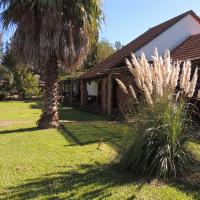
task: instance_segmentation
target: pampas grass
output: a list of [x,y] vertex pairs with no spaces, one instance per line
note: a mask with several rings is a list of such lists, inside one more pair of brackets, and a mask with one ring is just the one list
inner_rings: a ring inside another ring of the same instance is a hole
[[177,62],[172,63],[171,60],[169,51],[166,51],[164,58],[160,57],[156,48],[154,54],[152,57],[153,65],[149,64],[147,59],[146,59],[144,54],[142,52],[141,59],[138,61],[133,53],[130,60],[126,59],[126,63],[131,73],[134,77],[136,83],[138,87],[143,93],[146,102],[150,105],[159,98],[162,98],[166,93],[169,97],[175,95],[176,91],[176,87],[178,86],[179,76],[180,76],[180,82],[181,94],[191,98],[194,93],[197,81],[197,75],[198,71],[196,70],[192,78],[191,77],[191,65],[190,61],[184,62],[182,67],[182,71],[181,75],[180,75],[181,67],[181,63]]
[[116,78],[115,80],[116,80],[119,86],[122,91],[123,92],[125,93],[123,94],[129,94],[129,93],[126,87],[121,80],[120,80]]
[[138,100],[138,99],[136,95],[135,91],[132,85],[129,85],[129,89],[128,87],[129,91],[129,92],[132,98],[136,100]]
[[[144,54],[143,53],[138,61],[134,54],[131,54],[131,59],[126,59],[126,63],[130,72],[133,76],[133,78],[142,95],[138,96],[131,84],[127,88],[118,78],[116,80],[120,88],[123,92],[125,94],[126,102],[130,102],[129,107],[123,110],[123,114],[128,118],[134,116],[135,120],[134,128],[135,132],[132,138],[127,138],[128,146],[119,152],[119,156],[120,166],[125,170],[129,170],[136,174],[148,175],[153,177],[167,179],[182,174],[184,169],[188,167],[189,162],[192,160],[189,154],[185,149],[184,146],[187,140],[187,130],[191,122],[187,112],[188,108],[186,100],[194,96],[196,86],[198,77],[198,69],[196,69],[192,76],[191,62],[187,61],[183,63],[176,62],[172,62],[170,56],[170,52],[166,51],[164,57],[159,57],[157,49],[156,48],[154,54],[152,57],[153,64],[149,63]],[[200,91],[198,91],[198,96],[200,99]],[[138,104],[133,104],[134,100]],[[126,99],[130,97],[130,101]],[[133,111],[132,115],[129,114]],[[133,122],[129,125],[132,126]],[[128,122],[132,120],[127,120]]]

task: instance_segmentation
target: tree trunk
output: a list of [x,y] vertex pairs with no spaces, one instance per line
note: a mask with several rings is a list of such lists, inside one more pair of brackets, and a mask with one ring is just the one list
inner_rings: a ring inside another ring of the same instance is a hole
[[43,129],[54,128],[58,128],[59,126],[58,106],[58,67],[57,60],[55,57],[51,57],[48,62],[47,65],[44,70],[44,78],[45,82],[44,93],[44,101],[43,112],[38,122],[38,128]]

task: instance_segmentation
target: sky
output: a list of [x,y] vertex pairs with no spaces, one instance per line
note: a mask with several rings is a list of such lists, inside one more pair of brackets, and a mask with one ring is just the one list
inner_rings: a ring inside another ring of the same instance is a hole
[[[120,41],[124,45],[131,41],[138,36],[150,28],[178,15],[182,13],[187,11],[192,10],[198,15],[200,15],[200,0],[103,0],[103,9],[105,17],[105,21],[102,25],[100,33],[100,38],[105,38],[109,40],[113,45],[115,41]],[[11,31],[4,32],[4,42],[10,38],[12,34],[13,30],[9,30]]]

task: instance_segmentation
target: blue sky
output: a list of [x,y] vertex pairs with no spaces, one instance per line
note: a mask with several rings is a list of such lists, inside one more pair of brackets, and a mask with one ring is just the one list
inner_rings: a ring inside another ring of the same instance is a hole
[[[100,35],[101,38],[107,38],[112,44],[116,41],[120,41],[124,44],[126,44],[151,27],[152,27],[173,17],[189,10],[193,10],[198,15],[200,15],[200,0],[166,0],[168,1],[160,0],[103,0],[103,8],[105,16],[105,23],[102,27]],[[9,39],[12,34],[12,30],[4,33],[4,41]]]

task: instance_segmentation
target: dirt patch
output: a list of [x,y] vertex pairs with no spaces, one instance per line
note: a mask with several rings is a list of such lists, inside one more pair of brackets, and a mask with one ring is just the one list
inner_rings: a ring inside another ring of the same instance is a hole
[[28,120],[26,121],[22,121],[18,120],[20,121],[14,120],[0,120],[0,127],[8,127],[14,124],[31,124],[32,122]]
[[4,121],[0,120],[0,127],[6,127],[10,126],[10,122],[6,121]]

